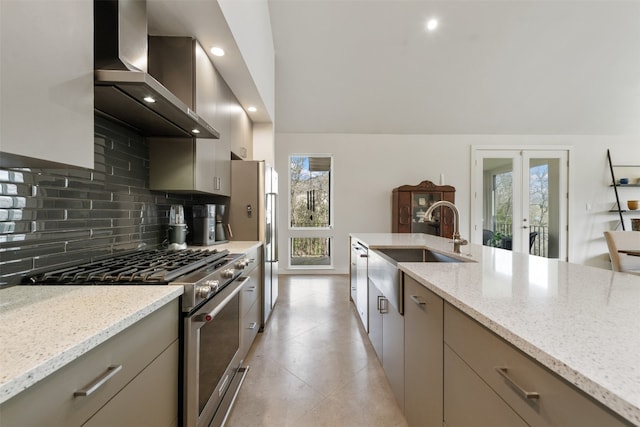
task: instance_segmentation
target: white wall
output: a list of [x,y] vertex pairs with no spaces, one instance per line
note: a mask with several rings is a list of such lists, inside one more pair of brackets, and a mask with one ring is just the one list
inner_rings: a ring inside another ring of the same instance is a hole
[[[463,237],[469,237],[470,181],[470,158],[472,145],[560,145],[573,147],[569,180],[570,190],[569,219],[569,260],[573,262],[609,268],[606,245],[602,236],[602,231],[615,228],[617,215],[607,212],[616,198],[611,187],[606,156],[607,147],[611,149],[614,163],[634,162],[640,164],[640,145],[635,137],[629,136],[513,135],[380,135],[358,134],[288,134],[276,133],[275,158],[276,169],[280,175],[280,261],[281,273],[316,273],[317,271],[287,270],[286,251],[289,235],[287,226],[288,156],[295,153],[326,153],[334,155],[334,198],[335,222],[333,231],[334,243],[334,273],[346,274],[349,266],[348,235],[353,232],[391,232],[391,192],[394,187],[406,184],[416,184],[425,179],[439,183],[440,174],[444,173],[446,184],[456,186],[456,204],[461,212],[461,233]],[[640,199],[640,188],[621,189],[621,200]],[[640,178],[640,170],[630,177]],[[627,226],[630,230],[628,219],[634,214],[627,214]]]
[[254,123],[253,128],[253,145],[252,160],[263,160],[270,165],[275,165],[274,135],[273,123]]
[[272,121],[275,116],[275,57],[270,16],[267,0],[246,0],[242,1],[232,0],[217,0],[249,71],[253,80]]

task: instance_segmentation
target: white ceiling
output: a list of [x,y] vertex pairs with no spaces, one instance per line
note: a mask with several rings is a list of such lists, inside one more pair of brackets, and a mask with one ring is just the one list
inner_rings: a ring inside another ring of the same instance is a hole
[[[496,1],[324,0],[269,0],[276,57],[276,132],[328,133],[443,134],[625,134],[640,135],[640,1],[602,1],[509,0]],[[424,25],[428,17],[437,17],[441,23],[436,32],[426,33]]]
[[[494,1],[360,0],[236,0],[245,2],[268,1],[276,56],[275,126],[276,132],[329,133],[436,134],[600,134],[640,135],[640,0],[502,0]],[[221,41],[230,54],[212,60],[243,105],[258,105],[258,112],[249,114],[254,122],[271,121],[222,14],[215,0],[149,0],[149,30],[155,34],[196,36],[206,48]],[[441,23],[437,31],[428,34],[423,27],[429,17],[437,17]]]

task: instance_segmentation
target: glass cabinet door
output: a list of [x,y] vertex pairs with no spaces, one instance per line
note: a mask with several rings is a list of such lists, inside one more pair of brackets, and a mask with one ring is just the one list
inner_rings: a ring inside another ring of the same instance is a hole
[[432,221],[429,221],[424,217],[427,210],[434,202],[441,200],[441,193],[416,193],[418,192],[412,194],[412,215],[411,232],[418,233],[424,233],[434,235],[441,235],[440,224],[441,209],[437,209],[433,212]]

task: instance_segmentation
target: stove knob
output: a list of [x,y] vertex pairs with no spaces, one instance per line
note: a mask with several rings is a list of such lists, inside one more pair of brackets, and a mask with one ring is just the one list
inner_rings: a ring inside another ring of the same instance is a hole
[[201,286],[197,286],[195,289],[195,297],[198,299],[203,299],[208,297],[211,291],[211,287],[207,285],[203,285]]
[[233,268],[231,268],[223,271],[222,272],[223,277],[228,279],[233,278],[235,273]]
[[249,262],[247,258],[243,258],[236,263],[236,268],[239,269],[243,269],[247,267],[249,263]]
[[208,280],[204,282],[204,285],[196,286],[195,293],[197,298],[207,298],[211,293],[216,291],[219,285],[219,281],[215,280]]
[[216,293],[219,287],[219,281],[217,280],[212,279],[204,281],[204,284],[211,287],[211,291]]

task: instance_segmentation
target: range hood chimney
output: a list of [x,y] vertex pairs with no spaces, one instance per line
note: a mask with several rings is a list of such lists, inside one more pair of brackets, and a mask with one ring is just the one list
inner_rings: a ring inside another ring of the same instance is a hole
[[94,33],[95,71],[94,102],[96,110],[109,117],[132,127],[144,136],[153,137],[182,137],[219,138],[219,132],[199,116],[176,96],[148,73],[148,45],[146,0],[94,0]]

